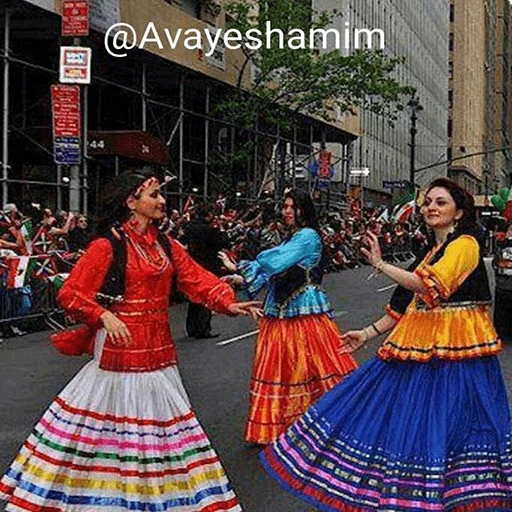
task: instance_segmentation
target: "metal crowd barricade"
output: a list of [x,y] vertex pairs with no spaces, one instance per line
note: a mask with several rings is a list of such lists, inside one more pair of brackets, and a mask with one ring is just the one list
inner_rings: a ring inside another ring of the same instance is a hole
[[383,258],[387,261],[394,263],[398,263],[407,261],[414,258],[414,254],[412,250],[412,240],[408,239],[404,244],[396,245],[398,244],[392,244],[387,246],[385,251],[383,251]]
[[[42,277],[38,278],[32,277],[28,278],[25,285],[17,288],[7,287],[9,268],[6,257],[0,257],[0,267],[2,271],[0,277],[0,330],[5,333],[6,328],[32,319],[35,320],[40,319],[48,327],[54,330],[66,327],[69,321],[57,301],[57,289],[50,279]],[[55,254],[46,254],[42,255],[32,255],[31,258],[38,259],[47,259]]]

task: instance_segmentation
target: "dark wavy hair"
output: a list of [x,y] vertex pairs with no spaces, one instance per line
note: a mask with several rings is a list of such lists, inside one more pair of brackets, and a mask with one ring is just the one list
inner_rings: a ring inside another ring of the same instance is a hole
[[95,222],[95,236],[102,236],[113,227],[118,227],[129,218],[130,211],[126,204],[127,199],[147,180],[153,177],[161,179],[155,171],[147,169],[133,169],[123,172],[108,184],[103,190],[100,196],[98,210]]
[[474,198],[462,187],[452,180],[445,178],[438,178],[431,182],[426,192],[427,195],[433,188],[443,188],[448,191],[455,203],[457,209],[462,211],[463,215],[457,222],[454,233],[450,234],[449,239],[453,239],[461,234],[468,234],[473,236],[481,243],[483,242],[482,237],[484,233],[482,229],[477,222],[476,217],[476,211]]
[[290,197],[293,201],[296,222],[299,227],[309,227],[319,232],[319,226],[317,214],[315,206],[309,194],[304,191],[295,189],[289,191],[284,195],[283,202]]

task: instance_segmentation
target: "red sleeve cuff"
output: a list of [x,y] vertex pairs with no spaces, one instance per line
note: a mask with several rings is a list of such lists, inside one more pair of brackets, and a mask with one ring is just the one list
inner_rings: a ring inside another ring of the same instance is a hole
[[226,283],[220,282],[210,290],[206,299],[206,306],[207,308],[222,314],[230,314],[229,308],[235,301],[235,291]]
[[426,289],[425,292],[418,294],[421,299],[431,308],[435,307],[439,304],[441,296],[448,297],[449,293],[440,283],[435,277],[435,273],[431,267],[426,266],[415,269],[415,273],[422,281]]

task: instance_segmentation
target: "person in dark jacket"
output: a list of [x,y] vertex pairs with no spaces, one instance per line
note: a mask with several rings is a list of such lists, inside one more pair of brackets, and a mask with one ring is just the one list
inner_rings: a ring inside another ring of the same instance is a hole
[[[225,234],[210,224],[213,218],[213,208],[207,204],[203,204],[198,207],[196,217],[191,221],[187,227],[184,235],[182,241],[188,248],[189,254],[202,266],[214,274],[218,276],[222,275],[223,271],[222,265],[217,255],[219,251],[229,248],[229,243]],[[190,302],[188,309],[186,321],[186,330],[189,337],[194,337],[198,339],[216,338],[220,334],[212,334],[211,329],[211,324],[212,312],[201,304]]]

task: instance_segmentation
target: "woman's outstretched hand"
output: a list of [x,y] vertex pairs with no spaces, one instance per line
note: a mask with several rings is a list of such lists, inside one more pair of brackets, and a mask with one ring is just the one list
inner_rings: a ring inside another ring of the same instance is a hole
[[382,255],[380,247],[377,236],[373,233],[367,232],[365,239],[365,243],[367,244],[368,248],[363,247],[360,249],[362,253],[365,257],[370,265],[377,267],[382,260]]
[[218,252],[218,256],[221,260],[225,268],[231,272],[235,273],[237,269],[236,263],[230,258],[226,252],[222,251]]
[[349,331],[341,336],[342,341],[341,345],[337,352],[341,354],[348,353],[352,353],[358,350],[364,346],[368,340],[368,339],[366,334],[364,330],[359,330]]
[[251,301],[247,302],[236,302],[230,305],[228,309],[231,314],[235,316],[238,315],[250,316],[256,321],[263,316],[263,311],[261,307],[262,303],[259,301]]

